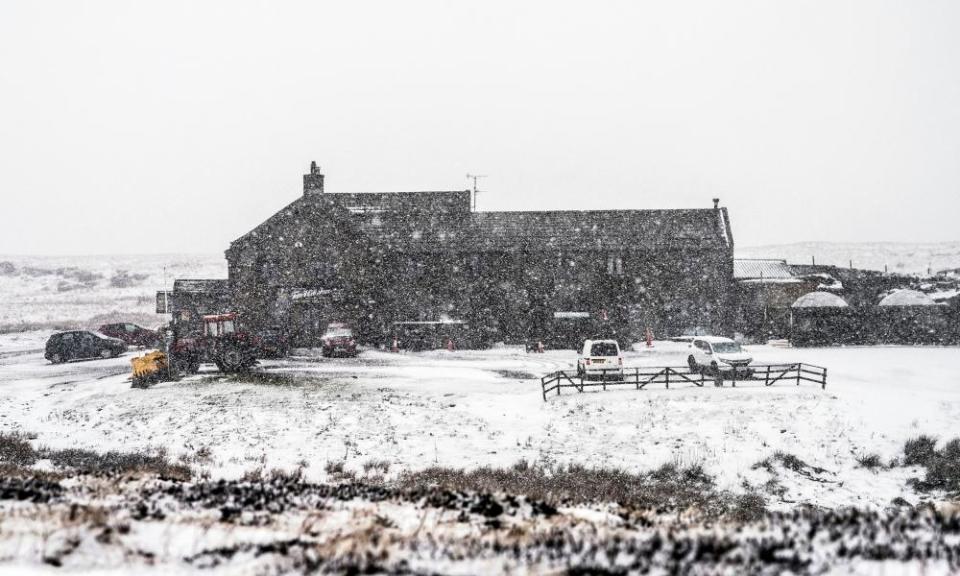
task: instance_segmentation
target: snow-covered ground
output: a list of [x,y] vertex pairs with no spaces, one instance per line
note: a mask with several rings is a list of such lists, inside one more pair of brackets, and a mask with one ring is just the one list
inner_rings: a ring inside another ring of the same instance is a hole
[[165,318],[155,314],[155,294],[157,290],[170,289],[174,278],[226,278],[226,262],[222,254],[213,255],[75,256],[68,257],[0,256],[0,328],[13,329],[19,324],[38,324],[42,326],[85,325],[90,322],[97,323],[105,316],[116,316],[159,325]]
[[[305,461],[307,478],[326,481],[325,463],[343,461],[347,470],[359,471],[368,460],[387,460],[392,474],[437,465],[456,467],[509,466],[520,460],[545,464],[579,463],[591,467],[617,467],[632,471],[653,469],[665,463],[700,464],[726,488],[738,490],[746,483],[757,487],[771,479],[769,471],[752,467],[778,450],[795,455],[811,465],[827,470],[813,478],[784,470],[777,479],[788,491],[772,504],[786,506],[801,502],[833,507],[848,505],[883,507],[899,495],[914,503],[918,498],[905,483],[910,476],[922,476],[922,469],[867,470],[857,465],[857,457],[876,452],[886,461],[899,455],[905,440],[916,435],[960,436],[959,348],[871,347],[796,349],[761,346],[748,347],[759,362],[802,361],[828,367],[829,386],[778,384],[770,387],[749,383],[733,388],[683,386],[564,394],[543,401],[538,376],[574,365],[575,354],[564,350],[530,355],[517,348],[408,354],[366,350],[357,359],[324,359],[306,349],[292,359],[263,362],[270,380],[227,378],[212,372],[142,390],[129,387],[129,357],[53,366],[44,361],[40,351],[22,347],[14,354],[0,357],[0,427],[37,434],[37,443],[55,448],[87,446],[101,451],[164,447],[174,457],[210,450],[211,458],[197,467],[215,477],[236,478],[256,468],[292,470]],[[626,366],[683,365],[687,354],[684,344],[658,341],[652,349],[626,353]],[[2,335],[2,351],[14,336]]]

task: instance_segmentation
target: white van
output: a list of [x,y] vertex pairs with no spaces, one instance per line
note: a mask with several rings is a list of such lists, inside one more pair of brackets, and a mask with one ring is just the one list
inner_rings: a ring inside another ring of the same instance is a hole
[[582,377],[589,378],[593,377],[619,380],[623,379],[623,358],[617,340],[585,340],[577,362],[577,374]]

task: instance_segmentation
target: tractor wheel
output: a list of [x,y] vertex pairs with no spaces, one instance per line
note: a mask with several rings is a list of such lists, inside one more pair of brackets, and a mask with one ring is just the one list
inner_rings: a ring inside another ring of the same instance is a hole
[[246,363],[246,360],[240,350],[236,348],[226,348],[221,353],[217,359],[217,365],[223,373],[230,373],[242,371]]

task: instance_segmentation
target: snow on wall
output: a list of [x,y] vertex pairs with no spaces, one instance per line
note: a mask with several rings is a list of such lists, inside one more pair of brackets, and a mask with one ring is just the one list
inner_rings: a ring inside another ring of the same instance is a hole
[[883,298],[879,303],[880,306],[934,306],[938,304],[929,296],[919,291],[906,289],[895,290]]
[[793,308],[839,307],[848,307],[847,302],[837,295],[826,292],[810,292],[797,299],[792,305]]

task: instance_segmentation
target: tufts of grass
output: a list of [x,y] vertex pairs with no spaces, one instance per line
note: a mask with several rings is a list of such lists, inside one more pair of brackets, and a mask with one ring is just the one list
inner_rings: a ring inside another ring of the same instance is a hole
[[945,490],[952,493],[960,493],[960,438],[956,438],[946,443],[926,464],[927,470],[925,484],[932,488]]
[[37,453],[31,445],[25,435],[18,433],[0,433],[0,463],[15,466],[32,466],[38,459]]
[[811,473],[816,474],[826,473],[826,469],[810,465],[795,455],[793,454],[780,451],[776,451],[772,456],[756,463],[752,467],[752,469],[764,469],[772,474],[776,473],[774,464],[778,464],[784,468],[805,476],[810,476]]
[[698,466],[682,468],[670,463],[650,472],[632,473],[617,469],[595,469],[573,464],[554,468],[532,465],[523,462],[508,468],[483,467],[467,471],[460,469],[437,467],[402,474],[396,481],[400,488],[411,490],[429,488],[457,491],[522,495],[555,506],[613,502],[632,509],[653,510],[659,512],[696,510],[708,517],[726,517],[735,518],[752,517],[765,507],[762,497],[754,496],[740,500],[732,494],[716,490],[713,479]]
[[381,474],[385,474],[389,471],[391,464],[388,460],[370,459],[363,463],[362,467],[365,473],[369,474],[372,472],[378,472]]
[[247,372],[210,377],[213,381],[218,381],[257,384],[273,386],[298,386],[304,383],[295,376],[288,374],[267,372],[260,370],[252,370]]
[[0,475],[10,477],[35,476],[41,472],[30,468],[39,460],[49,460],[56,469],[57,473],[42,473],[48,476],[60,478],[70,474],[110,475],[125,474],[155,475],[165,479],[189,480],[191,476],[190,467],[171,463],[164,452],[150,453],[144,451],[134,452],[123,452],[111,451],[104,453],[75,448],[58,450],[42,447],[34,449],[28,441],[28,436],[20,433],[0,433]]
[[859,455],[856,460],[860,466],[869,470],[875,470],[879,468],[884,468],[883,462],[880,456],[875,453]]
[[936,452],[937,437],[926,435],[922,435],[907,440],[904,446],[904,451],[903,466],[919,465],[926,466],[929,461],[935,456]]
[[765,517],[767,513],[766,500],[758,494],[754,493],[745,493],[733,497],[732,504],[727,514],[728,518],[736,522],[746,523],[757,521]]
[[54,466],[58,468],[71,470],[77,473],[96,475],[155,475],[165,479],[187,481],[192,476],[188,466],[171,463],[164,453],[150,454],[144,451],[136,452],[121,452],[111,451],[102,453],[81,449],[72,448],[60,450],[42,449],[39,454],[42,458],[49,459]]
[[920,436],[906,442],[904,448],[904,463],[921,465],[926,468],[925,478],[921,480],[912,480],[913,485],[918,489],[926,491],[935,490],[942,490],[955,495],[960,495],[960,438],[955,438],[945,443],[942,449],[936,449],[936,438],[929,436]]

